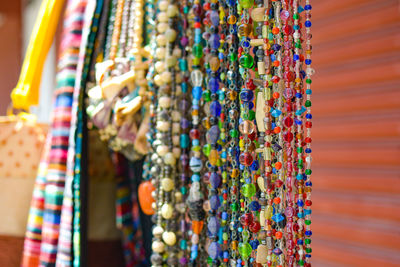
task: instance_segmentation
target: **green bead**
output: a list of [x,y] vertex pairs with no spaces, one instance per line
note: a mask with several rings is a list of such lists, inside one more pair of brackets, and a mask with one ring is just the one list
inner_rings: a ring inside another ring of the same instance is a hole
[[309,84],[313,83],[312,82],[311,79],[306,79],[306,83]]
[[303,266],[304,266],[304,261],[303,260],[299,260],[298,265]]
[[252,67],[254,62],[254,61],[253,57],[249,54],[244,54],[240,57],[239,62],[242,67],[243,67],[248,69]]
[[239,137],[238,136],[238,130],[234,129],[233,129],[229,131],[229,135],[233,138]]
[[203,55],[203,48],[201,44],[195,44],[192,49],[192,51],[193,55],[197,58],[201,58]]
[[213,261],[211,257],[209,257],[207,258],[207,262],[210,266],[211,265]]
[[204,145],[202,150],[204,155],[208,157],[210,153],[211,149],[211,144],[208,144]]
[[240,254],[243,259],[248,259],[252,252],[252,248],[250,244],[246,242],[244,243],[239,243],[239,245],[238,249]]
[[223,233],[222,238],[224,241],[228,240],[228,234],[227,233]]
[[242,193],[245,197],[250,198],[254,196],[256,192],[256,188],[254,184],[245,184],[242,188]]
[[312,248],[306,248],[305,251],[306,249],[306,253],[311,253],[312,252]]
[[188,6],[184,6],[183,10],[184,14],[188,14],[189,12],[189,7]]
[[297,153],[302,153],[303,152],[303,148],[301,147],[297,147],[296,151],[297,149]]
[[306,100],[305,103],[306,108],[307,107],[311,107],[311,105],[312,105],[310,100]]
[[311,244],[311,239],[305,239],[305,244]]
[[237,55],[238,57],[237,53],[231,53],[230,56],[230,60],[233,62],[237,61]]
[[297,43],[296,42],[295,47],[300,49],[301,47],[301,43]]
[[224,123],[220,120],[218,120],[218,125],[219,129],[222,129],[224,127]]
[[255,119],[255,111],[253,110],[249,110],[248,119],[249,120],[251,121]]
[[303,164],[303,159],[299,159],[298,162],[298,164]]
[[254,0],[241,0],[239,1],[241,6],[244,8],[251,8],[253,6],[254,2]]
[[181,193],[184,195],[186,195],[187,191],[187,188],[185,187],[181,187]]
[[306,169],[305,172],[306,175],[311,175],[312,174],[312,170],[310,169]]
[[311,220],[305,220],[305,224],[308,225],[312,224],[311,223]]
[[293,15],[293,19],[296,19],[294,20],[299,19],[299,14],[297,13]]
[[191,150],[195,152],[197,152],[201,150],[201,147],[199,146],[192,146],[192,149]]
[[238,203],[235,202],[230,205],[230,206],[233,212],[234,211],[238,211],[239,206]]
[[202,94],[202,96],[203,100],[207,102],[211,101],[211,94],[210,90],[204,90]]

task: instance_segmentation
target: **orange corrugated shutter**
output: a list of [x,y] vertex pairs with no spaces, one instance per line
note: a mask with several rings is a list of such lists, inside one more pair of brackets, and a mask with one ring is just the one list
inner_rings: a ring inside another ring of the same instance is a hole
[[339,0],[335,1],[312,1],[313,9],[313,65],[317,72],[313,80],[313,185],[313,265],[319,267],[332,267],[355,266],[365,267],[380,266],[385,267],[400,266],[400,14],[400,5],[398,0]]

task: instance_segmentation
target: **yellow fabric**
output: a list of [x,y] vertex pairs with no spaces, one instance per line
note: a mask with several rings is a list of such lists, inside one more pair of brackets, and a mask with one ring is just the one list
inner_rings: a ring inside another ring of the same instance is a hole
[[39,89],[44,63],[53,41],[59,19],[63,6],[64,0],[43,0],[35,23],[22,67],[18,83],[12,92],[11,97],[14,108],[21,109],[29,111],[29,108],[33,105],[37,105],[39,100]]

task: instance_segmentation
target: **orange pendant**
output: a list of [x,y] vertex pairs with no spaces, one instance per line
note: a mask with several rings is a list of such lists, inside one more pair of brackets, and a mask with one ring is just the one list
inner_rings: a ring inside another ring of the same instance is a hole
[[153,215],[155,212],[153,208],[152,207],[152,203],[155,201],[151,194],[155,189],[155,188],[150,181],[145,181],[140,184],[138,190],[139,203],[142,210],[144,214],[149,215]]

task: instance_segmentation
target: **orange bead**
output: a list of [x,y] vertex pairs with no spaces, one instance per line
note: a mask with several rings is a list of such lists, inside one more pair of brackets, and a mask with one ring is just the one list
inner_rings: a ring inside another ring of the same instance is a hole
[[275,99],[279,98],[280,95],[279,92],[274,92],[273,95],[274,100]]
[[276,68],[277,67],[280,65],[280,61],[276,60],[273,62],[273,64]]
[[282,200],[278,197],[275,197],[273,201],[274,203],[278,205],[281,201]]
[[279,127],[275,127],[274,129],[274,133],[277,134],[280,132],[281,132],[281,128]]
[[278,170],[280,170],[282,167],[282,163],[280,162],[276,162],[275,164],[275,168]]
[[282,232],[278,231],[275,233],[275,237],[278,239],[281,239],[283,235]]
[[280,32],[279,28],[275,27],[272,29],[272,33],[276,35],[277,34]]
[[200,234],[202,230],[204,225],[204,221],[192,221],[192,229],[194,233],[199,235]]
[[156,189],[150,181],[144,181],[139,185],[138,192],[139,203],[142,210],[146,215],[153,215],[155,212],[153,208],[152,207],[152,203],[155,201],[151,194]]

